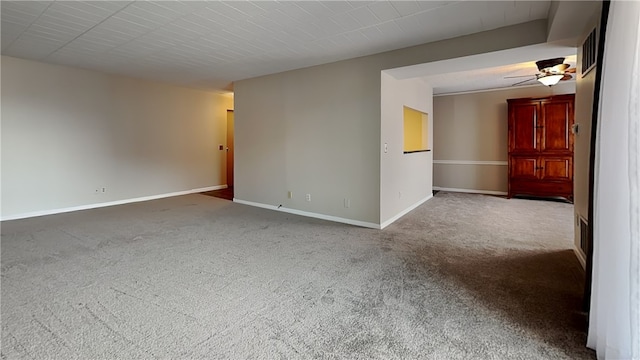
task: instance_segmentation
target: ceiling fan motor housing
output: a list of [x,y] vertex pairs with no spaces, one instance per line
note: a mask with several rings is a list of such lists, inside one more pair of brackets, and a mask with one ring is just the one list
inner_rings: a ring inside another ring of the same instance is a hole
[[562,58],[556,58],[537,61],[536,62],[537,67],[540,72],[546,72],[544,71],[558,65],[563,64],[565,58],[561,57]]

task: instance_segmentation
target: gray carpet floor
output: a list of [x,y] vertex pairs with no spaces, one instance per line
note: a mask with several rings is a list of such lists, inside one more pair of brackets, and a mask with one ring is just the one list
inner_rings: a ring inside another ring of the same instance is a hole
[[442,192],[384,230],[367,229],[250,207],[198,194],[133,204],[2,223],[1,283],[2,359],[479,359],[594,359],[594,353],[585,348],[585,315],[580,313],[583,272],[572,251],[572,205],[561,203]]

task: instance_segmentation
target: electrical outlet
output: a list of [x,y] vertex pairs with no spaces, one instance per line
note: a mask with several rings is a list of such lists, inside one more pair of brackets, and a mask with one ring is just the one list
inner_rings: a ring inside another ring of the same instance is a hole
[[344,198],[344,207],[346,208],[350,208],[350,199],[346,198]]
[[287,195],[289,199],[292,199],[293,198],[293,194],[292,191],[288,191],[288,195]]
[[101,189],[101,193],[106,193],[106,187],[102,187]]
[[311,194],[306,194],[306,200],[307,202],[311,202]]

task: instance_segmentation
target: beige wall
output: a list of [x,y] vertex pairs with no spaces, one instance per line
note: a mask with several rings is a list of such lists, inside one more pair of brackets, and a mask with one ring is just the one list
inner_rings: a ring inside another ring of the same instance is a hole
[[[389,52],[235,82],[236,151],[235,158],[236,171],[235,194],[237,200],[255,205],[294,211],[375,227],[381,224],[381,85],[380,72],[386,69],[542,43],[546,40],[546,21],[537,21]],[[351,198],[351,207],[344,208],[344,198]],[[303,198],[306,193],[312,193],[312,201],[308,202]],[[287,198],[287,191],[294,191],[293,199]]]
[[589,192],[589,164],[592,117],[592,110],[596,70],[595,68],[585,75],[581,74],[582,50],[582,44],[593,28],[599,24],[601,7],[597,9],[597,13],[592,14],[592,18],[584,32],[584,35],[579,39],[577,61],[575,113],[575,123],[579,125],[579,130],[574,139],[574,200],[575,222],[575,248],[579,258],[584,266],[585,256],[580,249],[580,232],[578,220],[580,216],[588,221]]
[[232,97],[94,72],[7,57],[2,57],[2,149],[2,219],[35,215],[197,189],[225,184],[224,152],[218,150],[218,145],[226,142],[226,110],[233,107]]
[[[379,77],[362,76],[366,69],[355,69],[348,61],[325,66],[290,72],[239,82],[235,85],[235,178],[234,197],[238,200],[296,210],[372,223],[377,223],[378,212],[377,193],[379,188],[378,167],[377,147],[379,135],[379,105],[368,95],[372,89],[379,89]],[[350,199],[350,208],[344,205],[344,198]],[[311,202],[306,200],[306,194],[311,194]],[[288,198],[288,191],[293,192],[293,198]]]
[[550,88],[543,85],[441,96],[435,96],[433,101],[434,111],[434,139],[433,143],[434,155],[434,188],[494,194],[507,194],[507,146],[508,142],[507,131],[507,99],[530,97],[541,97],[575,92],[575,83],[564,82]]

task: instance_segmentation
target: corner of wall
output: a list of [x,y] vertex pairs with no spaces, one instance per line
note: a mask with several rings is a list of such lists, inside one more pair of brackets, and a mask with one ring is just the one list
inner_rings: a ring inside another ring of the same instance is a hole
[[[420,78],[415,78],[399,80],[382,71],[381,80],[381,112],[380,127],[381,131],[380,144],[380,223],[383,228],[432,197],[432,183],[433,161],[432,153],[433,141],[433,96],[431,86]],[[404,153],[403,128],[403,109],[404,105],[428,115],[428,123],[427,130],[428,138],[427,145],[429,152]]]

